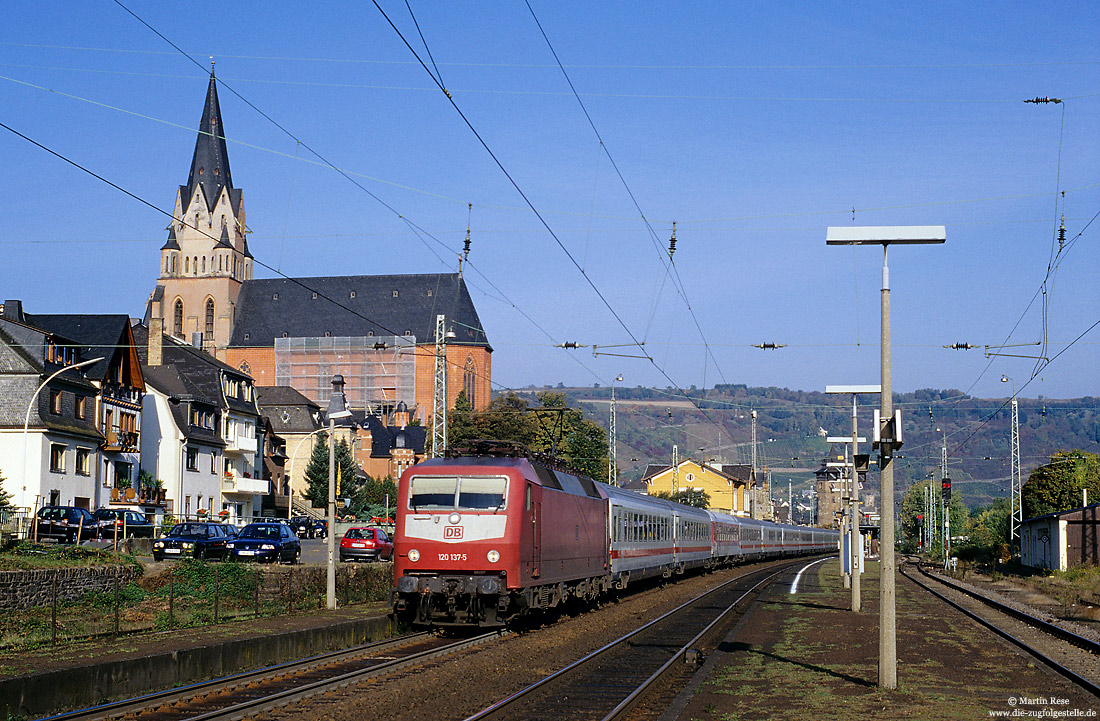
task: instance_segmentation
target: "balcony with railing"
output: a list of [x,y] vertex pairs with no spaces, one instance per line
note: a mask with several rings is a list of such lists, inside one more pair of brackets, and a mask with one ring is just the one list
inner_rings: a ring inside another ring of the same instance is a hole
[[106,437],[102,449],[107,452],[137,452],[139,447],[139,433],[136,431],[121,431],[116,427],[106,432]]
[[113,488],[109,504],[120,505],[151,505],[163,507],[167,505],[166,489],[154,487],[141,487],[139,488]]
[[249,472],[239,474],[236,470],[231,470],[224,475],[222,483],[222,492],[228,494],[263,495],[269,492],[269,481],[259,478],[252,478]]

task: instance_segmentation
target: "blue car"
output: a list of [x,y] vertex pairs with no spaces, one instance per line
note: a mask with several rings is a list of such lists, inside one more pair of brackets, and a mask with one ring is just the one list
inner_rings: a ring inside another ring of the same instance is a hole
[[301,545],[298,537],[286,524],[274,522],[251,523],[240,530],[237,536],[226,544],[227,554],[225,560],[299,563],[301,555]]

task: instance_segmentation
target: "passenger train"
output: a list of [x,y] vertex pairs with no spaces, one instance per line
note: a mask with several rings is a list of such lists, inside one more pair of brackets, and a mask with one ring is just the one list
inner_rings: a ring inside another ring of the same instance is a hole
[[400,478],[395,538],[393,608],[397,618],[416,625],[499,627],[533,609],[553,608],[570,598],[594,600],[613,589],[625,589],[629,583],[657,576],[669,578],[697,568],[706,569],[758,559],[819,553],[837,549],[837,531],[772,523],[691,507],[610,486],[556,467],[553,463],[534,456],[518,443],[479,441],[449,453],[449,457],[429,460],[408,468]]

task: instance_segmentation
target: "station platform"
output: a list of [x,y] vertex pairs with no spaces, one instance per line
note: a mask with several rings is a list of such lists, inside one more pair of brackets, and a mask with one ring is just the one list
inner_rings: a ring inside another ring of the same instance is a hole
[[[844,588],[836,557],[799,566],[776,581],[751,611],[738,623],[661,717],[662,721],[781,719],[893,719],[1098,718],[1100,702],[897,573],[896,580],[897,691],[878,690],[879,622],[879,563],[869,561],[861,582],[862,611],[851,613],[851,591]],[[795,589],[791,589],[799,569],[804,569]]]

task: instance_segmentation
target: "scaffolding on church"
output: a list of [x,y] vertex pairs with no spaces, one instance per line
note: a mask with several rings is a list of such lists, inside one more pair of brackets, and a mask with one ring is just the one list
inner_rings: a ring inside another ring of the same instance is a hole
[[332,390],[331,381],[333,375],[342,374],[345,381],[344,389],[349,407],[377,413],[390,413],[400,400],[411,406],[416,399],[415,336],[314,337],[275,338],[275,384],[291,386],[321,406],[326,407]]

